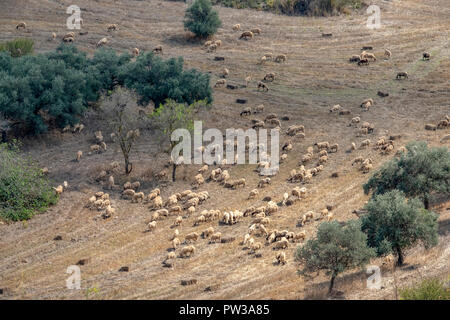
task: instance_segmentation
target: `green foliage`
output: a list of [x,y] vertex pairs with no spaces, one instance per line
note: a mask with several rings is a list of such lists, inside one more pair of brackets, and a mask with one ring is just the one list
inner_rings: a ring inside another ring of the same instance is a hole
[[[169,153],[179,141],[172,141],[171,136],[174,130],[179,129],[185,129],[189,131],[193,131],[194,118],[194,114],[202,109],[206,108],[208,105],[206,100],[201,101],[197,101],[189,105],[185,103],[177,103],[176,101],[168,99],[165,103],[159,106],[150,117],[150,118],[153,123],[153,127],[155,127],[160,134],[161,146],[168,144],[169,148],[164,151]],[[176,165],[173,165],[172,180],[175,181]]]
[[367,234],[368,244],[376,249],[378,255],[384,255],[394,252],[398,257],[398,263],[400,266],[403,262],[403,251],[408,248],[420,242],[427,248],[438,244],[438,233],[437,214],[424,209],[422,204],[419,200],[414,198],[407,201],[403,193],[397,190],[393,190],[384,194],[378,195],[371,199],[365,207],[368,213],[361,217],[362,223],[362,230]]
[[51,187],[39,168],[35,167],[31,160],[22,158],[18,153],[18,147],[14,144],[9,146],[6,144],[0,144],[0,215],[2,219],[16,221],[25,220],[31,218],[34,214],[45,211],[48,206],[56,203],[58,199]]
[[222,24],[219,18],[217,11],[212,9],[212,5],[210,0],[196,0],[186,11],[185,19],[184,24],[185,29],[190,31],[199,37],[204,38],[212,35],[216,33],[218,29]]
[[16,39],[4,43],[0,43],[0,52],[5,51],[9,52],[12,57],[17,58],[15,57],[20,57],[24,55],[32,54],[34,50],[34,41],[30,39],[24,38],[18,38],[20,39]]
[[307,241],[303,247],[299,247],[296,253],[296,260],[300,262],[305,267],[299,273],[303,275],[312,272],[325,270],[327,275],[331,275],[330,292],[335,278],[341,273],[349,269],[357,267],[364,267],[375,254],[374,250],[367,246],[367,237],[361,230],[361,224],[359,220],[352,220],[342,227],[337,221],[321,223],[318,228],[316,237]]
[[450,153],[446,147],[436,148],[438,147],[428,148],[426,142],[413,142],[406,146],[407,152],[402,154],[399,158],[395,158],[385,164],[382,168],[375,172],[369,180],[363,187],[366,194],[373,190],[374,195],[382,194],[391,190],[396,189],[403,191],[409,197],[420,197],[424,202],[426,208],[428,209],[430,197],[433,192],[450,193]]
[[209,75],[200,73],[195,70],[183,70],[183,60],[179,58],[165,61],[151,53],[145,54],[139,57],[136,62],[131,62],[130,54],[117,55],[113,50],[100,48],[92,58],[87,58],[86,54],[78,50],[72,45],[63,45],[53,52],[31,56],[24,56],[14,59],[7,52],[0,52],[0,116],[17,123],[21,124],[21,132],[37,134],[47,131],[49,127],[63,127],[76,124],[80,116],[85,110],[90,102],[94,102],[98,100],[102,92],[111,92],[116,85],[125,84],[128,88],[136,90],[140,95],[140,102],[147,103],[152,100],[157,106],[168,98],[181,102],[192,103],[197,100],[205,99],[212,102],[212,91],[209,85]]
[[140,96],[140,104],[146,105],[151,100],[157,107],[167,99],[171,99],[177,102],[191,104],[198,100],[206,99],[208,103],[212,102],[212,90],[209,84],[210,78],[208,74],[202,74],[194,69],[190,70],[183,70],[183,60],[180,56],[178,59],[172,58],[165,61],[152,53],[147,53],[139,56],[134,63],[130,63],[122,67],[119,72],[119,81],[127,87],[135,90]]
[[400,299],[403,300],[450,300],[450,288],[446,288],[444,283],[436,279],[426,279],[419,284],[410,288],[400,289]]

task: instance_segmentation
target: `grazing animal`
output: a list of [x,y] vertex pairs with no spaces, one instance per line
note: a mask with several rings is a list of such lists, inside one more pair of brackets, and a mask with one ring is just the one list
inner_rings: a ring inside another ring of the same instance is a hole
[[16,27],[17,30],[20,28],[26,29],[27,27],[26,23],[25,22],[21,22],[17,24]]
[[258,82],[258,92],[261,88],[263,91],[269,91],[269,89],[267,85],[262,82]]
[[287,56],[285,54],[281,54],[277,56],[276,57],[274,61],[277,62],[285,62],[287,58]]
[[249,31],[244,31],[246,32],[243,32],[239,38],[240,39],[246,39],[244,40],[252,39],[254,35],[253,32]]
[[423,55],[423,60],[430,60],[431,56],[431,54],[427,52],[424,52]]
[[406,72],[398,72],[396,78],[397,79],[405,78],[406,80],[408,77],[408,73]]

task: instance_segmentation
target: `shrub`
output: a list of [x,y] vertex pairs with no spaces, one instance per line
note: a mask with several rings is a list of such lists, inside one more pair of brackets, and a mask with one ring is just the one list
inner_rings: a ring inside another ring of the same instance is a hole
[[217,11],[212,9],[212,5],[210,0],[196,0],[186,11],[185,19],[184,24],[185,29],[190,31],[199,37],[204,38],[212,35],[216,33],[218,29],[222,24],[219,18]]
[[439,193],[450,194],[450,153],[446,147],[436,147],[428,148],[427,142],[413,142],[406,146],[407,152],[398,157],[388,162],[375,172],[369,180],[363,187],[366,194],[373,190],[373,195],[381,194],[396,189],[403,191],[409,197],[419,197],[423,202],[426,209],[429,208],[431,196],[435,193]]
[[404,250],[420,242],[427,248],[436,245],[438,241],[438,229],[437,216],[435,213],[425,210],[420,200],[414,198],[407,201],[402,191],[394,190],[381,195],[377,195],[366,204],[367,213],[361,217],[362,223],[362,229],[368,236],[368,242],[369,246],[376,248],[378,255],[384,255],[393,252],[397,255],[398,259],[397,264],[402,266],[403,260]]
[[50,205],[56,204],[58,199],[54,192],[50,186],[48,181],[43,175],[41,170],[34,165],[30,159],[26,159],[21,157],[18,152],[18,146],[15,144],[9,146],[6,144],[0,144],[0,215],[3,219],[15,221],[25,220],[31,218],[34,214],[42,212]]
[[9,52],[12,57],[17,58],[15,57],[20,57],[24,55],[32,54],[34,50],[34,44],[33,40],[24,38],[21,38],[3,43],[0,44],[0,52],[5,51]]
[[164,60],[150,53],[139,56],[136,62],[131,62],[130,54],[117,55],[112,49],[99,49],[92,58],[87,58],[86,53],[79,51],[72,45],[63,45],[53,52],[32,56],[28,55],[13,59],[9,53],[0,52],[0,116],[18,124],[22,133],[37,134],[47,131],[49,127],[63,127],[76,124],[90,102],[97,102],[102,92],[111,92],[117,84],[136,90],[140,97],[139,101],[144,104],[153,101],[157,106],[168,98],[190,104],[197,100],[212,101],[212,91],[209,85],[209,75],[192,70],[183,70],[183,58]]
[[361,224],[359,220],[352,220],[343,226],[339,223],[335,221],[331,222],[324,222],[319,225],[317,232],[316,237],[307,241],[303,247],[299,247],[296,253],[296,260],[300,262],[305,267],[298,273],[303,274],[325,270],[327,275],[331,276],[331,279],[328,294],[332,292],[335,279],[339,274],[347,270],[357,267],[364,267],[375,254],[373,249],[367,247],[367,237],[361,230]]
[[139,103],[145,105],[152,100],[156,107],[165,102],[166,99],[171,99],[177,102],[191,104],[198,100],[207,100],[208,104],[212,102],[212,90],[209,84],[210,80],[210,76],[194,70],[183,70],[183,60],[180,56],[178,59],[172,58],[165,61],[152,53],[146,53],[138,57],[136,61],[125,65],[119,70],[119,82],[128,88],[133,89],[140,95]]
[[450,300],[450,289],[445,287],[444,283],[436,279],[427,279],[418,284],[418,285],[403,289],[400,290],[400,299],[403,300]]

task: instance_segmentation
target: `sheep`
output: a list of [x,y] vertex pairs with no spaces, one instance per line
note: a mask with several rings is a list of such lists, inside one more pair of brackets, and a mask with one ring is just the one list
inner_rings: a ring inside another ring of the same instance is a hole
[[424,52],[422,58],[423,56],[423,60],[430,60],[431,56],[432,55],[428,52]]
[[76,124],[73,128],[72,132],[75,133],[81,133],[85,127],[83,124],[79,123],[77,124]]
[[274,248],[275,250],[280,249],[284,249],[288,248],[289,244],[288,240],[284,237],[282,237],[280,241],[276,242]]
[[254,28],[249,31],[253,33],[253,34],[257,34],[260,35],[261,33],[261,29],[259,28]]
[[198,235],[196,232],[192,232],[194,233],[191,233],[185,236],[185,241],[186,243],[193,242],[197,241],[199,236]]
[[139,56],[140,52],[141,51],[137,48],[133,48],[132,53],[133,56],[135,57]]
[[361,55],[361,60],[365,59],[369,59],[369,58],[373,60],[374,61],[376,61],[377,60],[374,54],[365,52],[364,51]]
[[109,24],[107,27],[107,31],[114,31],[118,30],[118,25],[116,24]]
[[57,36],[55,32],[53,32],[52,35],[52,40],[55,40]]
[[222,41],[220,40],[216,40],[212,42],[214,43],[213,44],[217,46],[218,47],[220,47],[222,45]]
[[154,209],[161,209],[163,206],[163,202],[161,197],[159,196],[158,196],[153,199],[153,202],[151,207]]
[[216,232],[218,233],[215,233],[211,235],[209,243],[215,243],[219,241],[220,243],[222,235],[220,232]]
[[131,183],[131,187],[130,188],[136,191],[141,187],[139,186],[141,186],[139,181],[134,181],[136,182]]
[[265,179],[261,179],[258,184],[259,189],[260,188],[264,188],[265,186],[270,184],[271,180],[270,178],[263,178]]
[[202,185],[205,181],[201,173],[198,174],[194,177],[195,181],[195,183],[197,186]]
[[203,231],[201,236],[205,239],[209,237],[214,233],[214,228],[212,227],[210,227],[208,228]]
[[132,198],[132,202],[136,202],[136,203],[140,201],[142,202],[144,200],[145,196],[143,192],[137,192],[139,193],[135,193]]
[[251,247],[250,245],[250,249],[249,253],[254,253],[262,248],[262,244],[260,243],[252,243]]
[[329,151],[331,153],[336,153],[338,151],[339,147],[340,146],[336,143],[335,143],[331,145],[330,144]]
[[390,59],[392,55],[391,51],[387,49],[386,48],[384,54],[387,59]]
[[327,141],[323,142],[314,143],[314,146],[318,146],[317,147],[319,151],[321,150],[325,150],[323,149],[327,150],[331,147],[330,146],[329,142],[325,142]]
[[338,104],[333,106],[332,106],[329,111],[331,113],[336,112],[342,109],[342,107]]
[[196,250],[194,246],[190,245],[182,248],[180,254],[179,254],[181,258],[189,257],[193,254],[194,254]]
[[437,126],[433,124],[426,124],[425,126],[425,130],[437,131],[435,130],[437,130]]
[[265,213],[268,214],[270,214],[278,211],[278,205],[273,201],[269,201],[267,205]]
[[287,143],[286,141],[282,147],[282,151],[291,151],[293,148],[293,146],[290,140],[287,141]]
[[215,84],[214,87],[217,87],[226,85],[226,79],[218,79]]
[[254,190],[251,190],[249,194],[248,199],[254,199],[259,193],[260,192],[256,189],[252,189]]
[[359,62],[361,59],[362,58],[358,55],[353,55],[349,58],[349,62]]
[[275,73],[271,72],[269,73],[267,73],[264,77],[264,81],[274,81],[275,79]]
[[162,45],[158,45],[154,47],[152,51],[152,52],[157,53],[161,53],[163,52],[163,48]]
[[302,241],[304,241],[306,237],[306,235],[305,231],[302,231],[297,234],[295,234],[293,238],[292,237],[293,242]]
[[240,116],[252,115],[251,114],[251,107],[247,107],[245,108],[241,111]]
[[207,52],[212,52],[217,51],[218,45],[214,43],[212,44],[207,48]]
[[279,264],[285,265],[287,263],[286,256],[285,252],[281,252],[277,254],[275,258],[276,258],[276,263]]
[[362,148],[366,147],[370,145],[370,140],[368,139],[364,140],[361,142],[360,148]]
[[287,56],[285,54],[281,54],[277,56],[276,57],[274,61],[277,62],[285,62],[287,58]]
[[408,76],[408,73],[404,71],[402,72],[398,72],[396,78],[397,79],[406,78],[407,80]]
[[450,134],[448,134],[444,136],[440,141],[440,143],[444,143],[445,141],[450,140]]
[[327,162],[328,161],[328,157],[326,156],[321,156],[323,157],[319,157],[319,162],[317,163],[322,164],[323,164]]
[[226,68],[225,67],[222,71],[222,77],[225,78],[229,75],[229,70]]
[[234,25],[233,26],[233,31],[237,31],[241,29],[241,25],[240,24],[236,24]]
[[108,40],[107,38],[103,38],[101,39],[97,42],[96,47],[99,47],[104,45],[107,44]]
[[181,242],[176,236],[173,240],[172,238],[172,246],[173,250],[176,250],[177,248],[181,243]]
[[20,27],[21,28],[26,29],[27,27],[26,23],[24,22],[19,22],[16,26],[17,31]]
[[171,251],[173,252],[169,252],[167,255],[166,260],[175,259],[176,257],[175,252]]
[[122,197],[125,198],[133,198],[134,194],[135,196],[135,191],[132,189],[127,189],[122,192]]
[[259,80],[257,87],[258,92],[261,88],[262,90],[263,91],[269,91],[269,90],[268,86],[264,83],[260,81]]
[[252,39],[254,35],[253,32],[249,31],[244,31],[246,32],[243,32],[239,38],[239,39],[243,39],[248,40],[249,38]]
[[244,85],[246,88],[252,79],[252,78],[251,76],[247,76],[244,80]]
[[366,58],[359,58],[361,59],[357,62],[358,66],[365,65],[369,65],[369,60]]
[[444,128],[449,126],[449,121],[447,119],[443,119],[439,121],[437,125],[437,129],[444,129]]
[[360,117],[354,117],[353,119],[352,117],[350,124],[347,126],[351,127],[353,125],[360,123],[361,120]]
[[151,231],[155,229],[157,225],[157,222],[155,221],[151,221],[147,226],[149,231]]
[[256,106],[253,111],[253,113],[262,113],[264,110],[264,105],[262,104],[257,106]]
[[197,217],[196,218],[194,222],[194,226],[197,226],[206,221],[206,219],[204,215],[201,215]]

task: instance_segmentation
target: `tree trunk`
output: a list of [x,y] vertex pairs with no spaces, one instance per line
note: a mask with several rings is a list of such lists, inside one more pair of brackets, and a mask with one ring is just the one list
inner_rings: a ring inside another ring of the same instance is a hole
[[125,162],[125,171],[126,175],[130,174],[133,168],[132,164],[133,163],[129,162],[129,158],[128,156],[124,156]]
[[330,285],[329,287],[328,294],[329,296],[332,292],[332,290],[333,288],[336,275],[333,274],[330,281]]
[[396,249],[398,257],[397,265],[400,266],[402,266],[404,262],[403,252],[402,251],[400,247],[397,247]]
[[429,207],[430,205],[428,196],[425,196],[424,199],[424,206],[426,210],[429,210]]
[[172,181],[175,182],[176,180],[176,167],[177,167],[175,163],[173,165],[172,177]]

